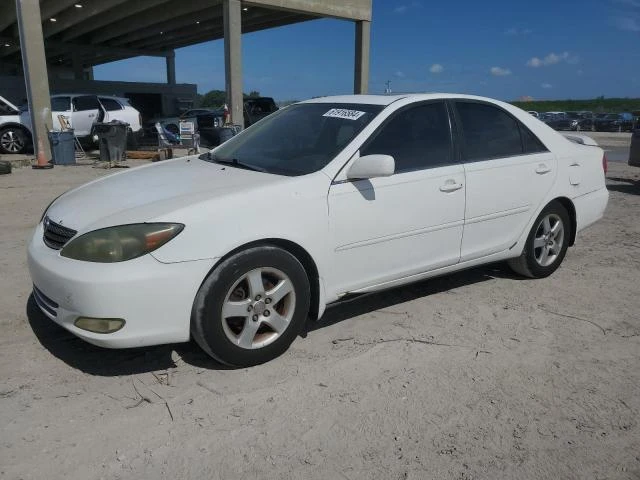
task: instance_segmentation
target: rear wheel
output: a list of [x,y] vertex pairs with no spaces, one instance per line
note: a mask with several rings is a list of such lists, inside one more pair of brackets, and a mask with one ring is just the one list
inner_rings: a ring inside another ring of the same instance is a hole
[[20,154],[25,152],[28,141],[28,138],[24,130],[18,127],[10,126],[0,130],[0,152],[7,154]]
[[545,207],[534,223],[529,235],[522,254],[518,257],[509,261],[509,265],[516,273],[533,278],[543,278],[552,274],[561,264],[566,253],[571,235],[571,224],[569,216],[564,206],[557,201],[553,201]]
[[232,256],[216,267],[202,285],[195,299],[192,315],[192,336],[204,351],[220,362],[237,367],[244,367],[263,363],[280,355],[289,347],[306,322],[310,303],[310,286],[306,272],[300,262],[289,252],[273,246],[264,246],[249,249]]

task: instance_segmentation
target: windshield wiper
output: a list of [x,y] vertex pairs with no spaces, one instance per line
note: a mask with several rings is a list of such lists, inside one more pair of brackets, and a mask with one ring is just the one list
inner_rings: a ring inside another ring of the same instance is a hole
[[213,161],[220,164],[230,165],[235,167],[253,171],[265,172],[267,171],[263,168],[240,161],[236,158],[230,159],[225,159],[218,157],[212,152],[207,152],[198,158],[209,161]]

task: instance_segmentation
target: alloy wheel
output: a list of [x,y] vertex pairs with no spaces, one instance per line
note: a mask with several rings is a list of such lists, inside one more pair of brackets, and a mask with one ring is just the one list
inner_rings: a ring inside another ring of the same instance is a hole
[[24,149],[24,140],[20,134],[14,130],[6,130],[0,138],[0,145],[4,150],[10,153],[18,153]]
[[234,344],[245,349],[256,349],[264,347],[274,342],[287,330],[295,312],[296,302],[295,291],[292,282],[285,273],[275,268],[268,268],[264,267],[251,270],[245,274],[229,289],[222,306],[221,315],[222,325],[227,338]]
[[533,243],[534,253],[534,257],[537,263],[542,267],[546,267],[554,263],[560,254],[564,243],[564,227],[562,219],[557,214],[551,213],[543,218],[537,227]]

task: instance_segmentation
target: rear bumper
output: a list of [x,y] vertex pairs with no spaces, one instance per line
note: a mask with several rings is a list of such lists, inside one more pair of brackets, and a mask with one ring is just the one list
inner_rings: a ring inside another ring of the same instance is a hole
[[609,193],[606,187],[600,189],[573,199],[576,212],[577,233],[593,224],[602,218],[605,210],[608,203]]

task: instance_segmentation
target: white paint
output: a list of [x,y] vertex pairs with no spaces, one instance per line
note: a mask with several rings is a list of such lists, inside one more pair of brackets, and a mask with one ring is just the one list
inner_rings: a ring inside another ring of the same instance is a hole
[[[48,215],[82,234],[102,227],[141,222],[181,222],[185,231],[152,254],[125,263],[99,264],[69,260],[43,244],[41,224],[35,231],[29,249],[29,266],[35,285],[60,305],[59,324],[88,341],[105,346],[116,347],[187,341],[191,308],[197,289],[216,262],[230,251],[265,238],[280,238],[297,244],[311,255],[319,271],[321,290],[319,311],[348,292],[379,290],[489,262],[519,256],[535,220],[546,204],[557,197],[566,197],[576,205],[578,232],[601,218],[608,199],[602,167],[602,149],[571,142],[529,114],[511,105],[483,98],[449,94],[392,96],[350,96],[315,99],[309,103],[379,104],[387,107],[321,171],[297,177],[284,177],[204,162],[195,156],[158,163],[104,177],[62,195],[49,209]],[[442,98],[469,98],[492,102],[510,112],[540,138],[550,152],[399,173],[386,177],[349,181],[346,174],[363,144],[391,114],[411,103]],[[75,329],[72,324],[77,315],[126,318],[126,327],[114,334],[100,336]],[[579,173],[580,185],[572,184]]]

